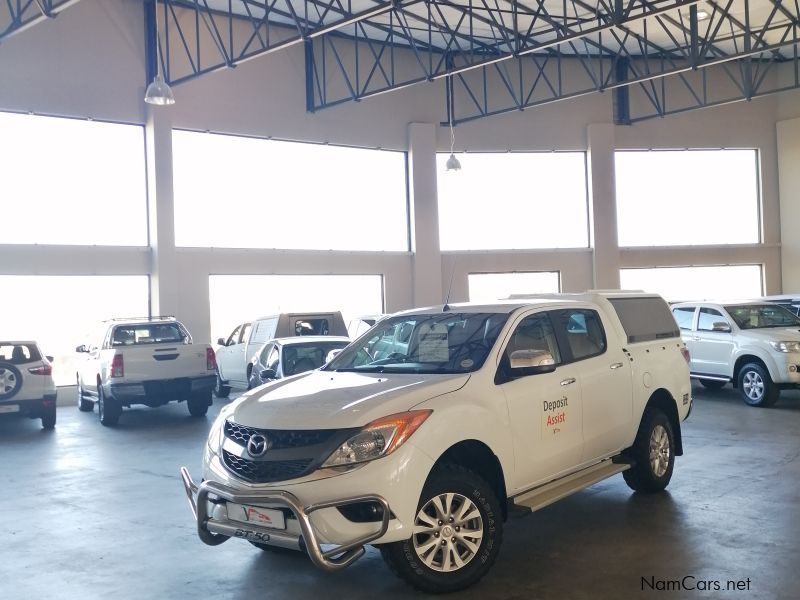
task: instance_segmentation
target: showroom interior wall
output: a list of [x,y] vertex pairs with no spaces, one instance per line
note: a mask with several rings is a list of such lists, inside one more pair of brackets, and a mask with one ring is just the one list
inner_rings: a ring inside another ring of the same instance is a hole
[[[0,274],[151,274],[154,312],[178,313],[199,339],[209,339],[209,274],[382,274],[387,312],[440,299],[452,276],[451,300],[467,299],[469,272],[559,271],[564,292],[617,285],[620,268],[722,264],[762,264],[768,294],[800,283],[800,277],[781,260],[781,231],[797,229],[790,209],[778,202],[799,185],[781,172],[779,197],[779,164],[788,166],[798,138],[779,134],[800,112],[797,92],[620,127],[611,125],[611,93],[597,94],[457,126],[456,151],[541,151],[566,150],[587,152],[594,249],[439,251],[436,215],[436,178],[459,175],[435,171],[436,152],[449,151],[449,132],[439,125],[444,115],[444,84],[440,81],[309,114],[305,110],[304,56],[301,48],[291,48],[176,86],[176,106],[148,111],[141,99],[145,89],[143,11],[140,0],[83,0],[54,19],[23,32],[0,45],[0,110],[96,119],[147,125],[151,248],[0,245]],[[176,248],[174,242],[171,178],[171,128],[409,151],[412,242],[413,252],[294,251],[248,249]],[[715,148],[758,148],[761,164],[762,243],[714,246],[618,248],[614,229],[614,149]],[[795,253],[793,239],[783,244]]]

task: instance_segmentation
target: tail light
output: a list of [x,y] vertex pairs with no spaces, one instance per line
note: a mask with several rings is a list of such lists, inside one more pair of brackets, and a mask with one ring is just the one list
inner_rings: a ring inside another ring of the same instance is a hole
[[116,354],[113,358],[111,366],[111,370],[110,377],[124,377],[124,373],[123,354]]
[[207,370],[217,370],[217,364],[214,352],[212,348],[206,348],[207,366]]
[[29,373],[37,375],[48,376],[52,375],[52,364],[46,364],[38,367],[28,368]]
[[681,352],[687,364],[691,363],[690,362],[690,353],[688,349],[684,346],[681,348]]

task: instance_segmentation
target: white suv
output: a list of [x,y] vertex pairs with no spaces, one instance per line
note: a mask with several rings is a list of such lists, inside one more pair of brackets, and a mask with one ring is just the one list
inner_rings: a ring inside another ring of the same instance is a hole
[[0,414],[22,413],[32,418],[40,418],[44,429],[53,429],[56,423],[56,402],[57,392],[52,376],[52,358],[43,356],[36,341],[0,341]]
[[779,398],[780,390],[800,387],[800,318],[781,306],[768,302],[755,300],[725,303],[709,302],[689,302],[673,304],[672,310],[691,355],[690,367],[691,376],[710,389],[720,388],[730,382],[738,388],[745,403],[752,406],[766,407],[774,405]]

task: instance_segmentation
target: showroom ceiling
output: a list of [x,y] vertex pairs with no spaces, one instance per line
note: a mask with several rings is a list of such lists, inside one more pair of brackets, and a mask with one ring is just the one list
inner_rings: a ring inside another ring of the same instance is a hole
[[[458,123],[602,91],[614,90],[614,120],[622,124],[766,95],[800,86],[798,71],[798,0],[409,0],[156,0],[143,0],[150,36],[148,64],[152,75],[156,66],[155,33],[158,21],[161,62],[168,83],[178,84],[290,46],[305,47],[306,105],[310,112],[431,81],[444,80],[443,116]],[[70,5],[77,0],[15,0],[0,4],[0,39]]]

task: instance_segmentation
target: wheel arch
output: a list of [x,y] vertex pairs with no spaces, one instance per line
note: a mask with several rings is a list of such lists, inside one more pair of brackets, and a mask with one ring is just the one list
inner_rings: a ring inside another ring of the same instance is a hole
[[431,475],[441,464],[453,464],[462,466],[474,472],[487,482],[496,495],[502,509],[503,519],[507,519],[507,495],[505,479],[502,467],[498,458],[490,448],[485,443],[475,439],[470,439],[457,442],[441,454],[431,469]]
[[651,407],[657,408],[663,412],[670,421],[673,431],[675,446],[675,455],[680,456],[683,454],[682,435],[676,401],[668,391],[662,387],[652,393],[644,409]]
[[738,383],[740,371],[746,364],[755,363],[763,367],[774,381],[774,375],[764,359],[754,354],[743,354],[736,359],[732,375],[732,383],[735,388],[739,388],[739,383]]

